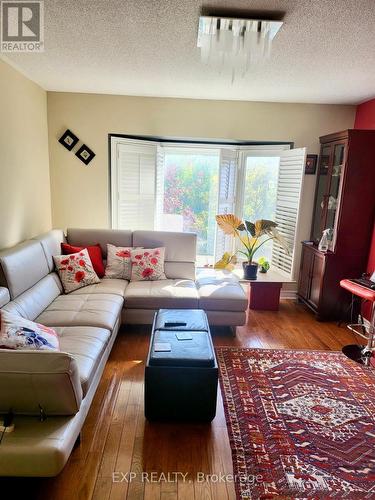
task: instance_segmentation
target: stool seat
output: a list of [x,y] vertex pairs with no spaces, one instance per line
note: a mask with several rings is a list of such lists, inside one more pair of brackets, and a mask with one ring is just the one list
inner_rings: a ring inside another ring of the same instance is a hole
[[345,289],[349,291],[353,294],[371,302],[375,302],[375,290],[366,287],[359,284],[355,283],[348,279],[345,279],[340,281],[340,286]]

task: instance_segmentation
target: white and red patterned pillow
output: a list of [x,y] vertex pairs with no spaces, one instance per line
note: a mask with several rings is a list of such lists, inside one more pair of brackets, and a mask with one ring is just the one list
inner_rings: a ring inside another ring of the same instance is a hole
[[107,244],[107,263],[105,271],[105,278],[130,280],[131,276],[131,251],[134,249],[131,247],[117,247],[111,244]]
[[63,286],[65,293],[69,293],[77,289],[100,282],[100,280],[95,272],[90,258],[87,249],[84,249],[79,252],[73,254],[56,256],[53,257],[57,271]]
[[58,335],[53,329],[26,319],[20,316],[8,312],[4,310],[0,310],[0,349],[23,350],[43,350],[60,351]]
[[153,281],[166,279],[164,271],[164,263],[165,247],[159,247],[161,248],[149,249],[136,249],[131,251],[131,266],[132,264],[131,277],[131,281],[141,281],[145,280]]

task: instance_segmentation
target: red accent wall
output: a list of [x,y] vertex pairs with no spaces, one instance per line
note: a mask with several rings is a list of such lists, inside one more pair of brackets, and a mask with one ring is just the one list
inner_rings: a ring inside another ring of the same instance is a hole
[[[354,128],[359,129],[375,129],[375,99],[373,99],[360,104],[357,108],[355,120]],[[375,222],[369,258],[368,262],[367,271],[372,273],[375,269]]]
[[354,128],[359,129],[375,129],[375,98],[365,102],[357,106],[355,121]]
[[371,248],[369,257],[367,271],[372,273],[373,272],[375,271],[375,224],[373,233],[372,240]]

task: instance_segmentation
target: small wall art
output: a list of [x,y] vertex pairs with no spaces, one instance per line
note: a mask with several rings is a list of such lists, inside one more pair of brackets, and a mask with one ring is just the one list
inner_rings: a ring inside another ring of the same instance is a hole
[[317,165],[318,155],[314,154],[308,154],[306,157],[305,170],[305,174],[309,175],[313,175],[316,173],[316,169]]
[[78,151],[74,154],[86,165],[88,165],[95,156],[95,154],[89,147],[84,144],[77,150]]
[[58,142],[64,146],[64,147],[70,151],[71,151],[78,142],[79,140],[77,136],[72,132],[71,132],[68,128],[60,138]]

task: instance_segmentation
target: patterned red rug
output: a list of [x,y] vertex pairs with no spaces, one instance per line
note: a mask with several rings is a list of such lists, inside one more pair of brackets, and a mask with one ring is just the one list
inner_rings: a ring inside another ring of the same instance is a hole
[[216,348],[220,372],[220,380],[233,460],[237,497],[241,499],[266,499],[270,498],[359,499],[375,498],[375,377],[373,373],[348,359],[340,352],[245,349],[246,348]]

